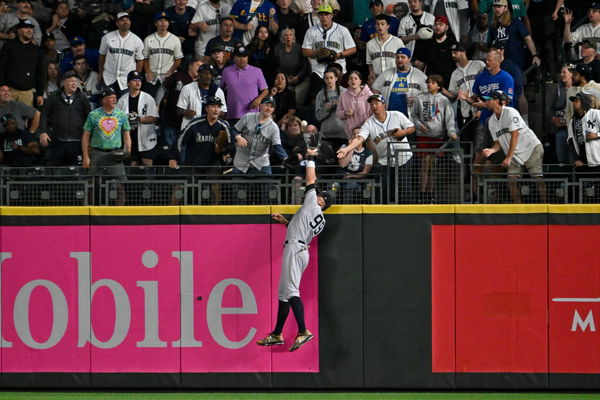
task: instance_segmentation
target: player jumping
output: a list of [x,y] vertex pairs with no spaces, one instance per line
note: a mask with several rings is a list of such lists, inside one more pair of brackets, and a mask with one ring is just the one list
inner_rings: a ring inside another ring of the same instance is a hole
[[325,219],[323,213],[331,204],[331,198],[328,193],[317,191],[316,186],[315,158],[316,150],[311,149],[307,151],[306,172],[306,190],[303,204],[290,221],[280,214],[272,214],[273,219],[287,226],[282,263],[282,270],[279,283],[278,296],[279,300],[276,326],[272,332],[263,339],[259,340],[257,344],[262,346],[281,345],[285,343],[282,335],[282,331],[291,307],[298,325],[298,333],[293,344],[289,350],[295,351],[311,340],[314,335],[305,327],[303,303],[299,296],[299,288],[302,275],[308,264],[309,259],[308,246],[313,238],[321,232],[325,225]]

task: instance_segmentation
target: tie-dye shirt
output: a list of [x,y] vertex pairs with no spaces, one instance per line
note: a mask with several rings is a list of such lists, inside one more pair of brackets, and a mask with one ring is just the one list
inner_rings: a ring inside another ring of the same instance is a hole
[[122,132],[131,130],[127,114],[119,108],[115,108],[112,113],[106,113],[103,108],[99,108],[90,112],[84,125],[84,130],[91,132],[90,146],[94,148],[103,149],[114,149],[123,147],[122,138]]

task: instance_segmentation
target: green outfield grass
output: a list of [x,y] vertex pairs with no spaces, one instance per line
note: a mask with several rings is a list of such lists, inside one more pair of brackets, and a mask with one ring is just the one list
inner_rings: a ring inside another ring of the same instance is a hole
[[102,392],[0,392],[0,400],[122,400],[272,400],[593,400],[600,400],[600,394],[592,393],[556,393],[552,392],[534,393],[520,393],[514,392],[494,393],[488,392],[484,393],[470,392],[403,392],[399,393],[353,392],[336,393],[332,392],[290,393],[279,392],[259,393],[228,393],[220,392],[216,393],[206,392],[197,393],[181,392],[142,393],[138,392],[120,392],[116,393]]

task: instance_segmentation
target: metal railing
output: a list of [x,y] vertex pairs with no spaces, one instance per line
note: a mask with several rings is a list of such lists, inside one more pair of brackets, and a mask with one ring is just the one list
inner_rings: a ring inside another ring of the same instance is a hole
[[[506,203],[546,203],[555,204],[600,203],[600,175],[592,173],[579,173],[570,165],[544,165],[544,178],[532,178],[525,174],[520,179],[509,179],[504,169],[497,165],[470,165],[471,157],[461,148],[393,150],[390,156],[390,166],[375,166],[371,174],[360,179],[347,179],[338,166],[318,166],[318,189],[330,191],[337,204],[405,204]],[[301,204],[306,189],[302,173],[291,173],[280,167],[273,167],[274,175],[246,176],[229,174],[209,175],[199,173],[197,168],[177,168],[157,167],[126,167],[127,178],[118,179],[100,175],[92,176],[79,167],[56,168],[46,167],[22,168],[0,168],[0,206],[68,206],[113,205],[147,206],[156,205],[224,205]],[[392,159],[404,159],[407,153],[412,154],[410,163],[400,164]]]

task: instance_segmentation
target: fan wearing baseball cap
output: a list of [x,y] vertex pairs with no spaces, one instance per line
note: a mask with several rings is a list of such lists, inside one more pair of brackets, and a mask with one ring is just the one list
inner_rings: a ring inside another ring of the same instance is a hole
[[590,66],[592,70],[591,79],[596,82],[600,82],[600,59],[596,58],[598,46],[599,42],[597,43],[585,38],[579,45],[580,54],[582,58],[575,63],[578,64],[584,64]]
[[385,71],[376,79],[372,86],[373,91],[381,93],[386,101],[388,110],[402,112],[405,116],[409,116],[409,108],[415,96],[426,90],[426,82],[427,76],[421,71],[411,65],[411,52],[408,48],[404,47],[397,50],[396,55],[396,66]]
[[142,164],[148,166],[152,166],[155,155],[154,149],[157,143],[157,138],[155,126],[159,116],[153,96],[141,90],[142,86],[142,75],[136,71],[132,71],[127,75],[128,87],[128,92],[121,96],[117,103],[117,107],[127,113],[129,118],[131,143],[130,158],[130,165],[134,166]]
[[434,34],[432,38],[424,41],[416,50],[413,56],[413,65],[422,70],[426,70],[428,75],[437,74],[442,76],[444,81],[444,88],[447,88],[452,73],[455,68],[455,64],[452,58],[451,47],[457,43],[453,35],[449,34],[449,23],[448,18],[444,15],[440,15],[435,18],[433,29]]
[[[517,110],[507,106],[510,97],[502,91],[493,91],[481,96],[486,101],[486,106],[492,113],[488,121],[488,127],[494,142],[493,146],[482,150],[483,156],[488,157],[502,150],[505,156],[501,165],[508,170],[508,185],[513,203],[521,203],[521,196],[516,179],[521,177],[524,168],[532,178],[543,178],[542,162],[544,153],[543,146],[535,134],[527,125]],[[537,185],[539,195],[542,203],[546,203],[546,190],[544,182],[540,181]]]
[[[571,32],[571,25],[574,21],[574,16],[573,12],[569,10],[565,10],[564,17],[565,22],[563,36],[564,43],[570,43],[573,45],[582,42],[587,39],[588,41],[597,45],[600,41],[600,29],[598,28],[600,25],[600,1],[596,1],[591,4],[588,10],[587,15],[589,22],[579,26],[575,31]],[[596,47],[597,55],[600,51]]]

